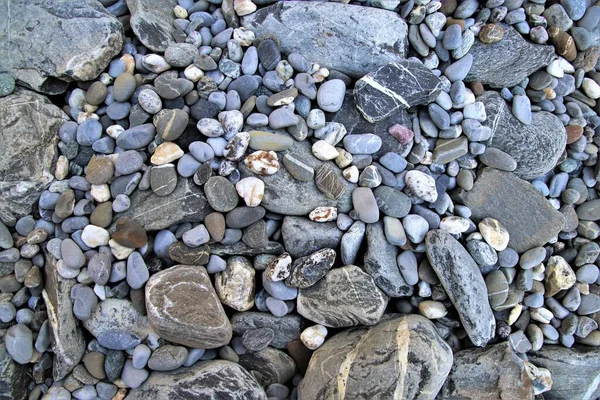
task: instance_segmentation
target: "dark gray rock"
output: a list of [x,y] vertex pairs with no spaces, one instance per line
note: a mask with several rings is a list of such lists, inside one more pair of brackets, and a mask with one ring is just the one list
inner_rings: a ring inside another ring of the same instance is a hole
[[[37,202],[40,195],[53,180],[57,155],[58,130],[68,118],[64,112],[50,102],[45,96],[26,90],[17,88],[14,93],[6,97],[0,98],[0,146],[3,150],[0,159],[0,214],[12,215],[17,218],[31,213],[33,204]],[[22,156],[15,157],[16,153]]]
[[83,0],[75,3],[58,0],[16,0],[0,3],[0,14],[6,16],[0,20],[0,31],[6,34],[0,44],[0,71],[11,71],[19,84],[47,94],[57,94],[65,91],[69,81],[90,81],[97,77],[106,67],[112,58],[120,53],[123,43],[123,26],[96,0]]
[[396,259],[399,252],[399,247],[393,245],[388,242],[385,236],[382,221],[374,224],[368,224],[366,229],[367,241],[367,251],[364,257],[364,266],[365,270],[374,280],[377,286],[390,297],[400,297],[413,295],[413,287],[407,284],[403,278],[397,265]]
[[264,328],[271,328],[275,333],[270,345],[276,348],[285,349],[288,343],[292,341],[300,338],[302,323],[302,318],[298,315],[287,315],[280,318],[276,317],[269,313],[248,311],[246,312],[233,314],[230,320],[232,327],[234,333],[241,336],[246,332],[250,330]]
[[260,9],[255,13],[242,18],[242,25],[254,31],[257,37],[267,34],[276,35],[281,43],[280,47],[283,53],[288,54],[298,52],[311,61],[317,62],[322,66],[342,72],[352,77],[357,78],[389,62],[401,60],[406,57],[408,42],[407,25],[398,14],[384,10],[337,3],[286,1]]
[[178,3],[174,0],[127,0],[127,6],[131,14],[130,24],[133,31],[142,44],[151,50],[159,52],[164,52],[170,44],[175,43],[175,39],[174,35],[176,31],[173,23],[175,19],[173,8]]
[[464,204],[471,209],[473,219],[477,221],[489,217],[496,219],[509,231],[509,242],[508,246],[520,253],[535,247],[543,246],[560,232],[563,226],[564,218],[545,198],[539,191],[526,181],[520,179],[512,173],[489,168],[485,168],[480,173],[472,190],[468,192],[462,192],[459,196]]
[[0,397],[7,400],[27,398],[27,387],[31,380],[30,376],[31,372],[29,366],[15,363],[7,351],[4,343],[0,343]]
[[435,327],[429,320],[417,315],[411,315],[385,320],[372,327],[346,330],[329,339],[319,349],[314,352],[306,374],[299,387],[299,397],[303,399],[366,398],[390,398],[433,400],[441,388],[451,368],[453,356],[450,347],[439,337]]
[[600,352],[596,347],[578,346],[571,348],[567,348],[560,346],[544,345],[542,349],[528,354],[530,362],[539,367],[545,368],[550,371],[553,383],[551,391],[544,393],[544,398],[549,400],[588,399],[597,399],[600,395]]
[[357,107],[367,121],[374,123],[385,119],[398,109],[407,109],[411,107],[430,103],[436,99],[441,90],[441,80],[420,62],[415,60],[398,60],[369,73],[356,82],[353,92]]
[[527,125],[520,122],[513,114],[505,102],[498,93],[489,91],[485,93],[476,100],[484,102],[487,118],[483,125],[491,128],[492,134],[486,146],[497,148],[512,156],[517,162],[517,167],[514,173],[522,179],[532,179],[553,169],[565,149],[566,143],[566,131],[561,121],[551,113],[541,111],[533,113],[532,123]]
[[246,352],[240,356],[240,365],[250,372],[255,371],[259,372],[261,376],[261,385],[266,386],[276,383],[284,384],[291,380],[296,372],[296,365],[293,359],[288,355],[282,351],[271,347],[265,347],[264,349],[254,352]]
[[146,381],[138,388],[131,390],[126,398],[128,400],[151,400],[159,398],[165,399],[216,398],[220,399],[253,400],[266,400],[266,394],[250,373],[238,364],[223,360],[212,360],[184,368],[180,368],[174,371],[166,372],[152,372]]
[[[518,399],[534,399],[533,383],[528,375],[526,364],[513,351],[508,343],[505,342],[481,349],[469,349],[460,351],[454,354],[454,364],[441,392],[441,399],[445,400],[456,399],[499,399],[503,398]],[[547,398],[547,392],[543,398]]]
[[426,236],[425,242],[427,256],[433,269],[436,273],[446,292],[457,310],[466,332],[475,346],[483,346],[495,336],[495,319],[489,304],[487,289],[479,268],[467,251],[452,235],[442,230],[431,230]]
[[293,262],[290,276],[286,280],[286,284],[293,287],[304,288],[310,287],[326,275],[333,265],[336,257],[336,252],[332,249],[324,248],[308,256],[299,258]]
[[179,224],[183,222],[200,222],[212,211],[201,189],[193,183],[191,179],[179,178],[176,186],[173,192],[167,196],[159,197],[151,191],[143,191],[137,190],[130,196],[131,204],[130,208],[126,212],[118,214],[118,217],[125,217],[134,220],[148,231],[165,229],[173,225]]
[[339,246],[343,233],[337,226],[335,222],[331,222],[321,223],[312,221],[307,218],[287,216],[283,221],[281,232],[285,249],[294,258],[303,257],[323,248],[336,248]]
[[215,255],[222,256],[238,255],[245,256],[255,256],[261,254],[271,254],[278,255],[284,252],[284,247],[278,242],[270,241],[264,247],[252,248],[240,241],[233,244],[216,244],[210,245],[210,253]]
[[494,88],[512,87],[518,84],[526,77],[541,68],[549,64],[556,56],[552,46],[534,44],[524,39],[522,35],[510,26],[503,24],[497,24],[504,29],[504,35],[502,40],[493,44],[486,44],[477,39],[469,51],[473,56],[473,63],[465,81],[479,81]]
[[373,278],[354,265],[349,265],[334,269],[328,272],[325,277],[312,286],[299,290],[297,301],[297,309],[299,314],[312,321],[328,327],[340,328],[361,325],[372,325],[378,323],[386,308],[388,299],[376,286]]

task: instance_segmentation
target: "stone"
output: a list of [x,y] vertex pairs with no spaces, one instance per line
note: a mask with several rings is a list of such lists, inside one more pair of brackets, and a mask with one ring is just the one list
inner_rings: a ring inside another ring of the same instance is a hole
[[374,191],[375,198],[380,211],[389,217],[402,218],[408,214],[412,205],[409,198],[404,193],[399,190],[384,186],[379,186]]
[[184,364],[188,356],[188,352],[186,348],[181,346],[164,345],[155,350],[148,361],[148,368],[154,371],[170,371],[176,369]]
[[504,31],[503,39],[490,45],[480,41],[475,41],[469,52],[473,57],[473,63],[466,77],[467,82],[477,81],[488,85],[493,88],[513,87],[537,70],[548,65],[555,57],[554,50],[551,46],[539,45],[527,42],[517,30],[511,26],[500,23],[496,25]]
[[[120,218],[128,218],[134,221],[147,231],[152,231],[164,229],[185,222],[200,222],[212,211],[206,198],[201,189],[193,183],[191,179],[178,178],[176,187],[169,195],[161,197],[155,194],[151,191],[143,191],[137,190],[130,196],[131,204],[130,208],[126,211],[119,214]],[[237,194],[234,187],[235,198],[237,198]]]
[[293,145],[294,141],[290,137],[269,132],[263,131],[249,131],[250,137],[249,147],[254,150],[277,151],[282,151],[287,149]]
[[[362,8],[340,3],[321,3],[285,2],[262,8],[256,12],[241,19],[242,26],[253,31],[257,37],[270,34],[278,37],[281,51],[286,54],[298,52],[308,59],[318,61],[321,66],[341,72],[353,78],[358,78],[387,63],[400,60],[406,57],[408,42],[407,25],[398,14],[375,8]],[[318,31],[320,37],[329,39],[315,41],[314,33]],[[357,21],[350,27],[345,22],[349,20]],[[304,28],[311,25],[311,29]]]
[[448,233],[442,230],[432,230],[427,234],[425,243],[427,256],[432,267],[457,311],[464,327],[471,341],[477,346],[483,346],[495,336],[495,320],[488,301],[488,295],[485,283],[477,265],[462,245]]
[[[0,30],[11,33],[3,42],[1,51],[5,56],[0,62],[0,70],[12,72],[18,84],[42,93],[53,94],[63,93],[67,89],[68,81],[92,81],[106,68],[113,57],[120,53],[123,43],[123,25],[99,3],[91,0],[80,1],[75,8],[58,0],[46,1],[28,1],[22,0],[3,5],[3,14],[11,17],[4,20]],[[37,24],[15,24],[10,21],[37,21]],[[40,38],[52,39],[41,41]]]
[[235,186],[226,178],[218,176],[215,176],[208,179],[204,186],[204,190],[206,194],[208,202],[214,210],[221,212],[227,212],[232,210],[237,204],[239,200]]
[[180,242],[174,242],[169,246],[168,253],[169,256],[172,260],[182,264],[191,265],[205,265],[209,262],[210,251],[208,246],[202,246],[193,248],[189,247],[184,244]]
[[156,196],[163,197],[170,195],[176,188],[178,179],[176,169],[173,164],[166,164],[158,166],[152,167],[150,173],[150,186],[153,192]]
[[516,175],[523,179],[532,179],[549,171],[556,165],[565,148],[566,142],[565,128],[560,120],[550,113],[543,111],[533,113],[532,124],[525,125],[514,116],[502,98],[495,92],[486,92],[477,99],[484,102],[487,120],[482,124],[492,129],[492,135],[486,146],[497,148],[512,156],[517,161]]
[[297,301],[297,309],[299,314],[312,321],[328,327],[346,327],[360,324],[365,325],[373,325],[380,320],[387,304],[387,298],[377,287],[371,277],[356,266],[349,265],[344,267],[335,269],[328,272],[325,277],[310,287],[299,289]]
[[0,395],[8,399],[15,399],[26,398],[28,393],[27,386],[31,380],[29,367],[26,365],[22,365],[14,362],[8,353],[5,344],[1,342],[0,347]]
[[379,210],[377,201],[371,188],[359,187],[353,190],[352,195],[353,206],[360,220],[366,223],[376,223],[379,219]]
[[173,23],[175,19],[173,12],[173,5],[169,2],[157,0],[127,0],[127,7],[131,13],[130,25],[137,38],[141,41],[144,46],[153,51],[164,53],[168,47],[175,42],[175,37],[176,29]]
[[33,344],[33,335],[31,330],[25,325],[20,323],[11,326],[6,332],[4,339],[4,343],[6,347],[6,350],[12,359],[19,364],[28,364],[34,353]]
[[398,109],[406,109],[411,107],[430,103],[436,99],[441,90],[441,80],[421,63],[413,60],[398,60],[371,72],[357,81],[353,92],[357,107],[365,119],[372,123],[380,121],[385,119]]
[[405,176],[406,188],[410,190],[411,194],[424,201],[432,203],[437,200],[438,195],[434,178],[418,170],[410,170]]
[[492,218],[484,218],[478,225],[481,234],[484,239],[494,250],[499,251],[505,250],[507,248],[509,241],[509,234],[505,227],[496,220]]
[[295,362],[291,357],[282,351],[271,347],[267,347],[256,352],[246,352],[240,356],[240,365],[249,371],[260,374],[261,380],[265,386],[271,385],[277,383],[282,384],[290,381],[297,371]]
[[326,112],[337,112],[341,108],[346,90],[346,85],[341,79],[332,79],[326,81],[319,87],[316,98],[320,109]]
[[[323,248],[336,248],[339,246],[343,233],[334,222],[329,222],[321,223],[312,221],[307,218],[286,216],[283,220],[281,231],[284,246],[287,252],[294,258],[303,257],[315,252]],[[310,235],[306,234],[310,231]]]
[[153,124],[155,125],[157,133],[165,140],[175,140],[181,136],[188,124],[189,118],[188,114],[182,110],[176,109],[163,109],[156,114],[153,118]]
[[138,248],[144,246],[148,241],[146,232],[140,224],[135,221],[125,217],[121,217],[116,222],[115,229],[112,234],[112,239],[123,246],[131,248]]
[[245,166],[252,172],[259,175],[273,175],[278,171],[280,166],[277,155],[274,151],[264,151],[260,150],[252,153],[245,157],[244,162]]
[[468,349],[459,351],[454,354],[454,363],[440,394],[441,399],[469,398],[488,399],[505,397],[517,399],[534,399],[533,383],[526,371],[526,363],[513,352],[508,343],[504,342],[481,349]]
[[[329,398],[334,395],[344,399],[349,394],[359,397],[370,397],[376,392],[384,398],[411,398],[434,399],[442,386],[452,365],[452,350],[439,336],[434,325],[426,319],[415,314],[402,317],[395,317],[385,320],[374,326],[342,331],[328,340],[314,352],[306,374],[299,387],[299,397],[308,399]],[[372,379],[373,373],[377,374],[377,379]]]
[[576,277],[574,272],[567,261],[562,256],[551,256],[546,263],[545,280],[546,296],[553,296],[562,290],[570,289],[576,283]]
[[255,271],[248,259],[240,256],[236,256],[228,259],[226,268],[223,272],[219,272],[215,278],[215,288],[218,296],[222,303],[238,311],[245,311],[251,308],[254,304],[254,283]]
[[333,265],[336,257],[336,252],[332,249],[324,248],[308,256],[299,258],[295,260],[291,267],[291,271],[290,275],[286,280],[286,285],[301,288],[307,288],[313,285],[326,275]]
[[300,338],[301,324],[302,318],[297,315],[289,315],[279,318],[267,313],[251,311],[241,313],[235,313],[231,318],[231,322],[233,330],[236,334],[243,336],[247,332],[252,330],[268,328],[274,330],[274,336],[270,345],[276,348],[285,349],[289,342]]
[[382,145],[382,141],[380,137],[374,134],[352,134],[344,137],[343,142],[345,150],[354,155],[367,154],[373,154],[378,152]]
[[[4,133],[0,141],[0,147],[5,150],[4,156],[0,158],[0,183],[3,189],[0,195],[0,213],[13,216],[17,218],[30,214],[33,206],[38,200],[42,192],[53,181],[57,152],[58,134],[61,127],[68,117],[45,96],[23,89],[16,89],[14,93],[8,96],[0,98],[0,129]],[[21,154],[23,157],[14,157],[13,154]]]
[[[249,372],[237,363],[223,360],[213,360],[167,372],[152,372],[146,381],[138,387],[130,391],[127,396],[127,400],[149,400],[159,398],[223,398],[240,399],[259,400],[266,400],[266,395],[263,389]],[[172,384],[177,381],[177,385]]]
[[472,212],[472,219],[477,220],[489,217],[497,220],[509,233],[509,247],[521,253],[535,247],[543,246],[561,231],[564,221],[562,214],[552,207],[542,194],[530,184],[511,173],[485,167],[480,173],[472,190],[461,194],[462,201]]

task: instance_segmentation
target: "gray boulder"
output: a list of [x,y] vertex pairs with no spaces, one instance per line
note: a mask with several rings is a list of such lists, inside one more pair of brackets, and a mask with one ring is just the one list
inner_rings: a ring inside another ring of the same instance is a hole
[[473,344],[477,346],[483,346],[495,336],[495,319],[489,304],[487,288],[478,266],[467,251],[451,234],[441,230],[433,230],[428,232],[425,240],[427,256],[432,267],[457,311],[463,326]]
[[68,118],[64,112],[54,105],[45,96],[26,90],[17,88],[13,94],[0,99],[0,147],[3,151],[0,157],[0,214],[18,218],[32,213],[32,206],[37,202],[40,195],[54,179],[54,173],[57,156],[58,131],[61,126]]
[[408,31],[406,23],[398,14],[385,10],[338,3],[305,2],[299,1],[285,1],[260,9],[256,12],[242,18],[242,25],[254,31],[257,37],[262,35],[269,34],[277,36],[281,43],[281,50],[286,54],[296,51],[303,55],[311,62],[316,62],[325,67],[340,71],[354,78],[358,78],[387,63],[404,59],[407,53],[408,41]]
[[83,0],[75,2],[67,2],[60,0],[13,0],[0,3],[0,28],[0,32],[4,33],[0,46],[0,71],[11,71],[19,84],[47,94],[58,94],[65,91],[69,81],[89,81],[97,77],[105,68],[113,57],[120,53],[123,43],[123,28],[120,22],[107,11],[97,0]]
[[240,356],[240,365],[250,372],[255,371],[260,373],[262,386],[267,386],[275,383],[284,384],[291,380],[297,371],[296,365],[294,361],[289,355],[282,351],[269,346],[256,352],[248,351]]
[[0,398],[9,400],[16,399],[22,399],[27,398],[27,387],[31,380],[30,376],[31,372],[29,366],[26,364],[19,364],[14,361],[8,353],[5,345],[2,341],[0,344]]
[[283,221],[281,232],[285,249],[293,258],[303,257],[315,252],[323,248],[336,248],[339,246],[343,232],[337,226],[335,222],[329,222],[321,223],[312,221],[307,218],[286,216]]
[[127,0],[127,5],[131,15],[130,24],[133,31],[142,44],[153,51],[164,52],[169,45],[175,42],[174,33],[176,29],[173,24],[175,17],[172,9],[177,5],[177,0]]
[[191,367],[178,369],[168,372],[152,372],[148,378],[139,388],[131,390],[125,399],[132,400],[177,399],[190,399],[195,398],[245,400],[263,400],[267,398],[263,389],[248,371],[236,363],[223,360],[212,360],[205,362],[200,362]]
[[345,330],[329,339],[317,350],[313,353],[307,372],[299,387],[299,399],[343,399],[347,398],[362,399],[434,399],[442,386],[451,368],[453,358],[451,349],[439,336],[433,323],[417,314],[385,320],[372,327]]
[[497,92],[486,92],[476,100],[484,102],[487,118],[483,125],[491,128],[492,134],[486,145],[497,148],[511,155],[517,162],[517,167],[514,173],[522,179],[532,179],[553,169],[565,149],[566,143],[566,132],[563,124],[557,117],[548,112],[541,111],[533,113],[532,123],[527,125],[522,123],[515,117],[506,103]]
[[285,349],[288,343],[292,341],[300,338],[302,319],[299,315],[289,314],[280,318],[276,317],[269,313],[248,311],[233,314],[230,320],[232,326],[233,332],[240,336],[249,330],[264,328],[271,328],[274,332],[274,336],[270,346],[281,349]]
[[563,229],[564,216],[552,206],[541,193],[529,183],[519,178],[512,173],[484,167],[476,180],[472,190],[459,193],[456,198],[472,210],[472,217],[476,222],[488,216],[497,220],[509,231],[509,242],[508,246],[521,253],[535,247],[543,246]]
[[522,35],[509,25],[503,24],[497,24],[504,29],[504,36],[502,40],[493,44],[486,44],[477,39],[469,51],[473,56],[473,64],[466,78],[467,82],[479,81],[494,88],[512,87],[520,83],[523,79],[539,69],[549,64],[556,57],[553,46],[534,44],[524,39]]

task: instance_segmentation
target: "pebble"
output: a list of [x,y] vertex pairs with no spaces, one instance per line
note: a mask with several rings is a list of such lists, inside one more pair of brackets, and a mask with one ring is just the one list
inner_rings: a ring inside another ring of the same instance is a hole
[[436,189],[435,180],[429,175],[417,170],[412,170],[407,172],[404,179],[408,190],[415,196],[424,201],[432,203],[436,201],[438,197],[438,194]]
[[429,225],[426,219],[419,215],[413,214],[409,214],[402,219],[402,223],[407,236],[412,243],[416,244],[420,243],[424,240],[425,236],[429,229]]
[[317,103],[322,110],[328,112],[337,112],[341,108],[346,90],[346,85],[341,79],[333,79],[325,82],[319,87],[317,94]]
[[484,153],[479,156],[480,161],[487,166],[505,171],[513,172],[517,167],[517,161],[510,155],[496,148],[492,147],[487,147]]
[[193,228],[189,230],[183,234],[182,239],[185,244],[190,247],[194,248],[206,243],[210,242],[210,235],[204,224],[200,224]]
[[204,190],[208,201],[210,205],[215,211],[224,212],[229,212],[235,208],[239,200],[238,194],[234,185],[226,178],[218,176],[215,176],[208,179],[204,186]]
[[370,188],[362,187],[356,187],[352,193],[352,202],[354,209],[360,220],[366,223],[376,223],[379,219],[379,209],[373,192]]
[[182,366],[188,357],[188,352],[186,348],[181,346],[164,345],[155,350],[148,361],[147,364],[149,369],[156,371],[171,371]]
[[317,140],[312,146],[312,152],[315,157],[322,161],[326,161],[335,159],[339,154],[335,147],[330,144],[324,140]]
[[251,171],[259,175],[273,175],[278,171],[280,166],[277,155],[274,151],[267,151],[259,150],[248,155],[244,160],[244,165]]
[[351,154],[372,154],[376,153],[380,149],[382,145],[382,141],[380,137],[374,134],[357,134],[353,135],[346,135],[343,139],[344,148]]
[[531,105],[530,101],[528,97],[524,95],[516,95],[513,97],[512,108],[512,112],[515,117],[521,122],[528,125],[532,123],[532,118]]
[[302,331],[300,338],[302,342],[307,348],[311,350],[315,350],[319,348],[323,344],[328,333],[328,329],[321,325],[315,325],[309,327]]
[[508,245],[509,239],[509,234],[507,230],[496,220],[492,218],[484,218],[478,225],[481,234],[486,242],[493,248],[497,251],[501,251],[506,249]]

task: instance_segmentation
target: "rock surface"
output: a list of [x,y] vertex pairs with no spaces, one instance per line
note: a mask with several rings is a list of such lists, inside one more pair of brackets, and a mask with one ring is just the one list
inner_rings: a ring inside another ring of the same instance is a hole
[[521,34],[512,27],[504,24],[497,24],[504,29],[503,39],[497,43],[489,44],[476,40],[469,52],[473,57],[473,63],[465,80],[470,81],[479,81],[494,88],[512,87],[518,84],[526,77],[542,67],[548,65],[555,57],[554,49],[550,46],[533,44],[523,38]]
[[[322,66],[340,71],[352,77],[359,77],[389,62],[401,60],[407,55],[408,38],[407,25],[398,14],[375,8],[367,8],[338,3],[303,2],[299,1],[285,1],[259,10],[255,13],[242,18],[242,25],[254,31],[257,37],[267,34],[277,35],[281,43],[281,49],[286,55],[296,50],[309,60],[318,61]],[[350,25],[347,21],[354,21]]]
[[307,256],[323,248],[338,248],[343,233],[334,222],[321,223],[312,221],[307,218],[289,216],[284,218],[281,230],[285,250],[294,258]]
[[29,375],[31,373],[30,368],[26,365],[19,364],[13,361],[7,351],[4,343],[0,343],[0,397],[4,399],[21,399],[27,397],[27,386],[31,379]]
[[492,131],[492,135],[488,141],[488,146],[500,149],[514,158],[517,162],[517,167],[514,173],[522,179],[532,179],[549,171],[556,165],[565,148],[566,142],[565,128],[560,120],[552,114],[544,111],[534,112],[531,124],[525,125],[516,118],[500,95],[494,92],[486,92],[477,99],[484,103],[487,118],[483,125],[490,127]]
[[483,346],[495,336],[495,319],[489,304],[486,286],[478,266],[464,247],[448,233],[442,230],[432,230],[427,235],[425,240],[427,256],[432,267],[457,311],[464,327],[471,341],[477,346]]
[[233,330],[237,335],[241,336],[248,330],[264,328],[271,328],[274,332],[274,336],[271,345],[276,348],[285,349],[289,342],[300,338],[301,327],[303,322],[302,318],[298,315],[287,315],[280,318],[276,317],[269,313],[255,312],[251,310],[246,312],[233,314],[231,318],[231,322]]
[[174,33],[175,29],[173,23],[175,19],[173,8],[178,3],[173,0],[127,0],[127,6],[131,13],[130,25],[133,31],[142,44],[153,51],[164,52],[170,44],[175,43]]
[[426,319],[416,314],[402,317],[385,320],[372,327],[346,330],[329,339],[313,354],[306,374],[299,388],[299,397],[305,399],[321,399],[372,398],[377,393],[377,398],[426,399],[434,399],[442,386],[452,365],[452,352],[449,346],[439,337],[434,325]]
[[74,3],[64,2],[60,0],[16,0],[0,3],[0,14],[6,16],[0,22],[0,31],[7,33],[0,45],[0,71],[12,71],[19,84],[47,94],[58,94],[65,91],[69,81],[88,81],[97,77],[105,68],[113,57],[120,53],[123,43],[123,26],[99,2],[92,0],[84,0]]
[[564,221],[562,214],[554,209],[541,193],[527,182],[519,178],[512,173],[489,168],[485,168],[480,173],[472,190],[461,194],[464,204],[472,210],[472,216],[476,221],[488,217],[496,219],[508,230],[510,239],[508,245],[519,253],[544,245],[561,231]]
[[[67,115],[54,105],[44,96],[37,93],[22,89],[17,89],[14,93],[6,97],[0,98],[0,147],[3,151],[0,161],[0,214],[8,213],[18,218],[31,213],[33,204],[36,203],[42,191],[54,180],[53,176],[57,155],[58,130],[67,119]],[[23,157],[14,157],[18,153]]]

